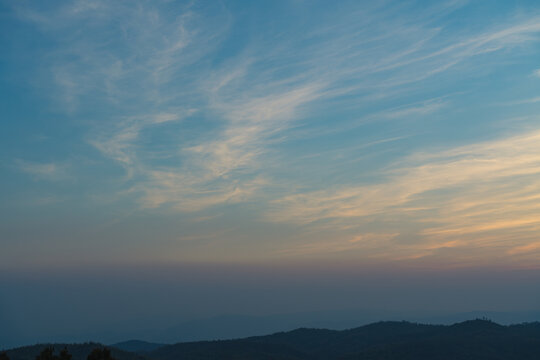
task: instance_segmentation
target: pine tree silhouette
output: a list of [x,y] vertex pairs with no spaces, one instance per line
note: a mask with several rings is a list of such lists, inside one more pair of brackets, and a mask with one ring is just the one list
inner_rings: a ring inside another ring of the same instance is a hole
[[68,351],[66,347],[64,347],[63,351],[62,349],[58,357],[58,360],[71,360],[72,356]]
[[110,350],[106,348],[96,348],[88,355],[87,360],[115,360],[111,355]]
[[[41,353],[34,359],[39,360],[71,360],[72,356],[67,349],[67,347],[65,347],[61,350],[59,355],[54,355],[54,348],[53,346],[49,346],[45,348],[41,351]],[[0,357],[0,360],[9,360],[9,358],[5,359]]]
[[38,356],[36,356],[36,360],[56,360],[56,358],[53,354],[54,352],[54,348],[51,346],[47,346],[49,347],[44,348]]

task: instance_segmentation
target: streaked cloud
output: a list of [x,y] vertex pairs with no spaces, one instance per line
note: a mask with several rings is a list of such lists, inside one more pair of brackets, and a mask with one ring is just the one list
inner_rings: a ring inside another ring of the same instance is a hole
[[37,180],[57,181],[61,180],[65,180],[68,176],[66,169],[66,165],[52,162],[47,162],[43,163],[39,162],[31,162],[19,159],[16,161],[16,165],[19,170],[31,176]]
[[528,104],[532,104],[540,102],[540,96],[538,97],[528,98],[526,99],[509,102],[508,105],[515,105]]
[[[83,0],[40,4],[15,3],[9,16],[28,33],[43,37],[43,47],[32,47],[32,57],[22,50],[21,58],[29,59],[28,82],[47,90],[38,101],[47,101],[63,123],[47,134],[37,119],[34,124],[49,140],[40,147],[49,153],[44,163],[17,160],[19,170],[37,179],[55,181],[66,177],[66,164],[45,146],[56,141],[64,153],[81,160],[69,165],[70,176],[77,178],[91,202],[116,211],[114,217],[126,221],[139,215],[209,220],[189,222],[219,227],[231,207],[252,218],[235,218],[225,241],[253,238],[254,229],[271,227],[287,233],[265,247],[253,240],[251,251],[279,257],[352,252],[365,259],[452,259],[461,251],[468,262],[488,250],[491,260],[503,255],[527,257],[538,228],[538,160],[540,136],[534,124],[528,129],[514,119],[535,123],[533,106],[505,106],[540,102],[531,85],[518,85],[539,71],[531,59],[540,38],[539,13],[508,5],[513,11],[486,10],[492,15],[468,21],[460,15],[470,10],[468,1],[446,1],[429,4],[410,2],[344,3],[342,7],[327,8],[321,4],[273,2],[265,10],[257,3],[240,11],[236,2],[116,2]],[[500,87],[500,80],[511,81],[520,91],[508,91]],[[195,226],[183,233],[177,239],[200,236]],[[66,199],[50,186],[46,195]],[[20,149],[9,154],[28,154]]]
[[138,162],[137,153],[137,141],[141,132],[146,128],[180,120],[192,114],[196,110],[192,109],[186,110],[179,109],[174,113],[161,113],[138,116],[131,117],[121,121],[115,126],[115,129],[109,129],[89,141],[94,146],[106,156],[122,164],[128,171],[131,175]]
[[284,94],[274,95],[252,99],[246,103],[221,105],[217,108],[225,115],[226,124],[219,138],[211,141],[183,149],[189,162],[189,172],[184,169],[170,169],[159,171],[148,170],[149,182],[141,187],[144,194],[142,201],[146,206],[155,207],[165,204],[172,204],[173,208],[186,211],[197,211],[218,204],[246,201],[269,181],[256,174],[261,167],[259,157],[265,150],[265,144],[272,141],[270,138],[277,133],[286,129],[300,107],[317,97],[316,87],[308,87],[293,90]]
[[[328,189],[286,196],[273,202],[274,209],[266,214],[269,220],[277,222],[289,222],[317,227],[321,221],[325,225],[328,221],[339,231],[355,226],[359,231],[374,221],[382,221],[380,228],[400,231],[413,225],[417,232],[417,239],[406,248],[422,251],[422,256],[430,255],[439,248],[497,247],[512,254],[522,249],[526,251],[529,241],[535,240],[540,229],[540,145],[540,131],[503,139],[460,147],[450,150],[409,156],[387,168],[381,176],[384,180],[379,183],[337,187],[332,186]],[[398,242],[389,250],[392,254],[403,252],[403,247]]]

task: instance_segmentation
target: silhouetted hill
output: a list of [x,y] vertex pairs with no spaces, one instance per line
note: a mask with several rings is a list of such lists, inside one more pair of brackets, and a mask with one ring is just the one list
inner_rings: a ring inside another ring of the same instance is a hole
[[110,347],[130,352],[149,352],[157,349],[166,345],[166,344],[157,343],[153,343],[139,340],[128,340],[130,341],[118,342],[120,343],[111,344]]
[[473,320],[449,326],[437,325],[424,325],[405,322],[381,322],[353,329],[340,331],[317,329],[301,329],[264,336],[233,340],[205,342],[181,343],[164,347],[147,354],[155,360],[169,360],[180,359],[191,360],[214,359],[375,359],[383,360],[388,359],[412,360],[433,359],[473,360],[522,359],[540,359],[540,324],[536,323],[510,326],[502,326],[487,320]]
[[[323,328],[341,330],[372,323],[380,320],[402,318],[402,314],[370,310],[343,310],[341,311],[326,311],[277,314],[262,316],[236,315],[226,315],[207,318],[196,319],[178,324],[165,330],[149,335],[153,338],[157,338],[169,343],[232,339],[266,335],[272,333],[300,328]],[[424,323],[436,323],[428,320]],[[448,324],[452,324],[458,321],[452,321]],[[519,323],[524,321],[514,321]]]
[[[163,346],[148,352],[133,353],[112,348],[113,357],[119,360],[201,360],[219,359],[242,360],[305,360],[309,359],[350,360],[356,359],[371,360],[493,360],[540,360],[540,323],[528,323],[517,325],[503,326],[487,320],[473,320],[451,325],[426,325],[407,322],[380,322],[352,329],[339,331],[335,330],[301,328],[291,331],[234,340],[190,342]],[[73,355],[73,360],[85,360],[89,352],[101,344],[88,343],[84,344],[57,344],[53,346],[58,350],[66,346]],[[11,360],[34,360],[36,356],[47,344],[24,347],[8,351]],[[132,348],[159,345],[135,341],[123,342]]]
[[540,359],[540,327],[539,323],[514,326],[503,326],[487,321],[469,321],[444,328],[431,334],[406,341],[397,341],[370,347],[358,353],[343,357],[342,359],[384,360],[389,359],[415,360],[420,359],[444,360],[448,359],[495,360],[516,359],[525,360]]
[[406,313],[368,309],[349,309],[347,310],[329,310],[313,312],[284,313],[260,316],[242,315],[225,315],[207,318],[193,319],[165,329],[143,332],[134,337],[143,338],[160,339],[161,342],[170,343],[233,339],[265,335],[281,331],[287,331],[299,328],[319,328],[338,330],[344,330],[373,323],[377,321],[399,319],[417,323],[450,325],[471,319],[480,318],[488,318],[500,324],[507,325],[540,320],[540,311],[505,312],[479,311],[460,313],[439,313],[427,314],[423,312],[410,312]]
[[[97,343],[90,343],[74,344],[39,344],[12,349],[7,351],[10,360],[35,360],[36,356],[46,347],[51,346],[58,352],[65,347],[67,348],[72,355],[72,360],[86,360],[88,355],[93,349],[106,347],[104,345]],[[150,360],[142,355],[141,355],[125,351],[110,347],[108,347],[111,351],[111,355],[117,360]]]

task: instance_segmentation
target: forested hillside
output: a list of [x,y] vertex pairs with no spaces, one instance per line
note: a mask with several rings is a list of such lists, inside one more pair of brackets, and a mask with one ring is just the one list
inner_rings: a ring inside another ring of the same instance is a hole
[[[320,329],[300,329],[263,336],[232,340],[193,342],[162,346],[152,351],[136,352],[127,352],[112,348],[111,356],[117,360],[206,360],[210,359],[255,360],[321,360],[325,359],[346,360],[358,359],[369,360],[447,360],[527,360],[540,359],[540,323],[529,323],[517,325],[503,326],[487,320],[472,320],[448,326],[438,325],[427,325],[404,322],[381,322],[348,330],[339,331]],[[36,345],[6,351],[10,360],[41,360],[36,357],[46,345]],[[60,344],[54,345],[55,349],[67,348],[73,356],[72,360],[86,360],[92,349],[102,345],[88,343],[70,345]]]

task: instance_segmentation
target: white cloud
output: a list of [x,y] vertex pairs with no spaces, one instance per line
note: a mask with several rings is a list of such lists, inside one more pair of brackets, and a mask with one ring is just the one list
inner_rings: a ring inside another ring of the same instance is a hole
[[119,122],[114,129],[108,129],[101,134],[90,140],[91,144],[108,157],[122,164],[128,171],[131,174],[138,160],[136,142],[141,132],[153,126],[173,122],[179,121],[192,114],[197,110],[191,109],[187,110],[177,109],[175,113],[162,113],[150,114],[142,116],[136,116],[125,119]]
[[532,104],[540,102],[540,97],[532,97],[534,98],[529,98],[521,100],[513,101],[503,104],[505,105],[517,105],[528,104]]
[[[103,155],[124,167],[128,173],[130,193],[135,194],[144,207],[168,206],[178,210],[198,210],[224,203],[247,201],[257,195],[260,189],[268,186],[272,176],[264,170],[263,162],[276,165],[271,154],[290,129],[320,109],[332,112],[330,101],[346,97],[337,107],[368,108],[373,102],[410,92],[414,85],[438,74],[451,72],[460,64],[459,74],[474,71],[479,65],[473,62],[475,56],[514,48],[532,42],[540,29],[540,23],[535,16],[512,18],[489,29],[448,34],[443,27],[433,25],[433,20],[463,5],[465,1],[451,1],[427,7],[423,11],[397,16],[394,8],[377,5],[341,14],[340,23],[319,24],[305,31],[276,39],[274,33],[262,33],[243,50],[213,63],[212,52],[218,52],[234,19],[222,5],[207,6],[183,5],[173,15],[153,3],[141,2],[127,4],[99,1],[75,1],[41,12],[19,5],[18,12],[21,17],[38,25],[46,33],[56,38],[62,45],[48,54],[46,66],[58,88],[57,95],[71,112],[90,98],[113,108],[108,119],[97,119],[87,138]],[[388,210],[397,198],[398,206],[406,203],[410,196],[438,188],[442,179],[430,183],[439,185],[416,184],[412,178],[424,170],[431,176],[441,170],[432,165],[410,169],[409,180],[389,186],[363,186],[315,192],[319,200],[299,195],[284,196],[281,202],[299,207],[289,218],[301,224],[319,219],[355,216]],[[436,99],[416,99],[385,110],[367,110],[363,119],[396,121],[405,118],[423,117],[441,110],[452,101],[443,97]],[[176,134],[175,141],[160,149],[171,162],[158,163],[148,159],[156,143],[149,145],[142,141],[143,136],[159,125]],[[177,125],[184,119],[192,119],[195,109],[206,123],[188,136],[180,132],[190,130]],[[346,131],[358,123],[357,122],[330,123],[333,131]],[[271,218],[289,217],[272,213]],[[473,164],[486,170],[484,163]],[[72,31],[83,26],[85,31]]]
[[43,163],[35,162],[24,161],[19,159],[16,163],[18,169],[23,172],[30,175],[36,179],[40,180],[57,181],[66,179],[68,177],[66,169],[66,165],[52,162]]
[[139,188],[143,193],[142,201],[145,206],[154,207],[169,205],[176,209],[184,211],[197,211],[220,204],[242,202],[252,197],[267,181],[257,175],[257,170],[261,167],[260,156],[265,152],[265,145],[269,142],[272,135],[287,128],[288,124],[297,114],[298,108],[317,97],[317,87],[305,87],[282,94],[252,99],[244,103],[224,104],[218,107],[226,119],[225,127],[218,138],[211,141],[183,149],[182,153],[186,156],[187,168],[170,168],[157,171],[150,168],[145,169],[147,181],[142,183]]
[[339,233],[356,228],[360,230],[374,221],[381,222],[383,228],[400,232],[411,226],[419,230],[415,241],[407,246],[397,243],[389,251],[392,256],[408,251],[421,257],[430,255],[442,248],[454,247],[469,248],[487,246],[498,246],[502,255],[506,250],[511,254],[527,248],[530,241],[536,238],[540,230],[540,131],[509,138],[460,147],[452,150],[410,156],[396,163],[385,172],[386,180],[373,184],[335,187],[328,189],[286,196],[273,202],[274,208],[266,214],[269,221],[308,225],[317,228],[319,223],[325,228],[332,227]]

